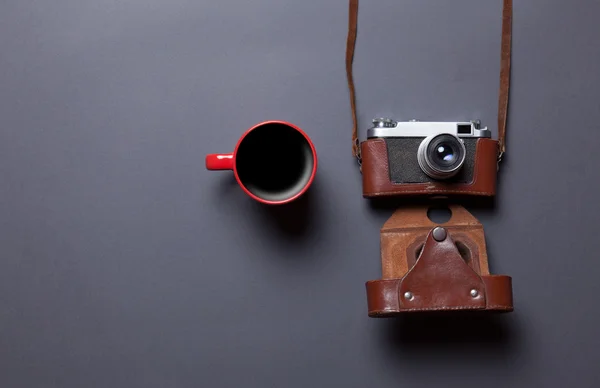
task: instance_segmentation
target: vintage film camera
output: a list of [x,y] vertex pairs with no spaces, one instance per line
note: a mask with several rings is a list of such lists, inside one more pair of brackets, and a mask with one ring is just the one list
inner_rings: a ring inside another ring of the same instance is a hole
[[361,143],[363,186],[363,197],[368,198],[408,195],[456,195],[491,196],[495,195],[498,157],[498,141],[491,139],[491,133],[486,127],[481,128],[479,120],[467,122],[432,122],[412,120],[408,121],[398,121],[388,118],[373,119],[373,126],[366,131],[368,139]]

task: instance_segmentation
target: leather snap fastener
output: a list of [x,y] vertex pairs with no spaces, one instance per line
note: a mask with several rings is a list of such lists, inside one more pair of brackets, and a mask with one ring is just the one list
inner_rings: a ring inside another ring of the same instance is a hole
[[447,235],[446,229],[441,227],[435,227],[433,231],[433,237],[436,241],[440,242],[446,239]]

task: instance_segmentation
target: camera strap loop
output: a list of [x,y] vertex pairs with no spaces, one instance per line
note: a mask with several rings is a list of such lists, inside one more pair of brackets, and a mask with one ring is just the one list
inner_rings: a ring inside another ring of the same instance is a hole
[[[498,164],[499,164],[506,149],[505,141],[510,79],[511,55],[512,17],[512,0],[503,0],[502,34],[501,39],[501,57],[498,114]],[[360,143],[358,136],[358,129],[356,105],[355,90],[353,79],[352,67],[357,33],[358,0],[349,0],[349,22],[346,51],[346,67],[347,79],[350,95],[351,109],[353,122],[352,141],[352,148],[353,156],[356,157],[360,167],[362,159],[361,156]]]

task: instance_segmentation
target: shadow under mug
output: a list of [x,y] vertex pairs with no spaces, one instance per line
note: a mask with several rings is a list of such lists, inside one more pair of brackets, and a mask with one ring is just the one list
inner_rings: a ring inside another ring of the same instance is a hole
[[236,181],[247,195],[259,202],[271,205],[288,203],[296,199],[306,192],[313,182],[317,168],[317,157],[314,145],[308,136],[299,127],[284,121],[264,121],[247,130],[238,141],[233,153],[221,154],[210,154],[206,156],[206,169],[211,170],[233,170]]

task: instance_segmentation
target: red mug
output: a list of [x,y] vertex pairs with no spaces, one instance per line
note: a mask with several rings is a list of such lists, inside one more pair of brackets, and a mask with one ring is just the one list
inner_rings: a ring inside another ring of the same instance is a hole
[[267,121],[258,124],[247,130],[238,141],[233,153],[223,154],[210,154],[206,156],[206,169],[211,170],[233,170],[236,181],[247,195],[259,202],[271,205],[283,204],[293,201],[305,193],[313,182],[317,168],[317,156],[314,145],[308,136],[298,127],[290,123],[282,121]]

